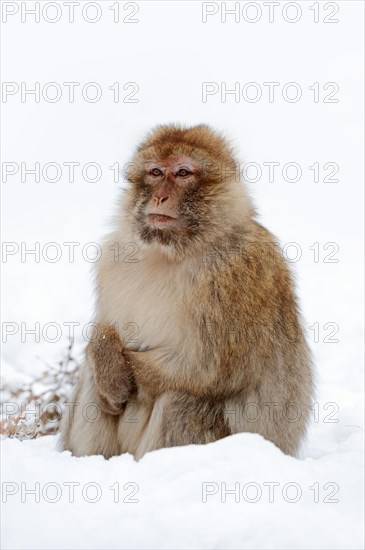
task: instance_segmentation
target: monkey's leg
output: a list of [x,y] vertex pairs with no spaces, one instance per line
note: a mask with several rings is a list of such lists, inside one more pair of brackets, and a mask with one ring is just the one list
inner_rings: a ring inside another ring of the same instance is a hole
[[226,437],[232,433],[229,426],[224,417],[224,402],[207,400],[183,393],[169,392],[160,396],[156,401],[150,418],[135,454],[136,458],[140,458],[147,452],[161,448],[194,444],[205,444]]
[[298,403],[291,400],[276,396],[273,400],[268,401],[260,399],[256,394],[251,394],[244,399],[240,397],[224,400],[207,400],[186,394],[171,393],[164,405],[161,423],[161,447],[165,447],[192,444],[205,444],[225,437],[231,434],[244,432],[257,433],[273,443],[285,453],[296,456],[305,431],[308,417],[307,406],[301,408]]
[[162,436],[165,447],[180,445],[193,444],[203,444],[218,440],[231,434],[231,431],[224,417],[225,403],[226,402],[212,399],[204,399],[195,397],[188,394],[180,394],[176,393],[171,395],[169,402],[164,409],[162,424]]
[[120,416],[112,415],[104,412],[99,405],[98,393],[95,385],[94,376],[87,361],[82,367],[82,371],[78,385],[70,402],[66,404],[66,410],[61,423],[61,435],[60,446],[61,450],[69,450],[74,456],[95,455],[102,454],[106,459],[112,456],[121,454],[121,447],[118,441],[118,425]]
[[225,419],[230,428],[232,433],[248,432],[261,434],[265,439],[271,441],[285,453],[293,456],[297,455],[301,441],[306,431],[306,427],[308,418],[309,404],[302,400],[303,407],[299,404],[298,399],[294,402],[294,398],[277,394],[273,396],[261,396],[257,393],[253,392],[244,399],[240,398],[233,398],[226,401],[225,412]]

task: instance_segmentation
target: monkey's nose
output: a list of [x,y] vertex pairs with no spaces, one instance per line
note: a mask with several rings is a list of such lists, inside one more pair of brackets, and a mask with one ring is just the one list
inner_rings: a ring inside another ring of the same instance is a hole
[[169,197],[164,195],[165,196],[156,196],[158,195],[154,196],[154,200],[157,206],[158,206],[168,200]]

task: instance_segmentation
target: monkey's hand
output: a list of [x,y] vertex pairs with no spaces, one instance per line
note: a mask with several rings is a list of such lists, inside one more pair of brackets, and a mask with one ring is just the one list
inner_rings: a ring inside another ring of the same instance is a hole
[[93,368],[94,377],[98,393],[100,407],[105,412],[116,415],[120,414],[123,410],[128,399],[136,390],[136,386],[133,373],[125,354],[124,348],[119,336],[113,327],[109,326],[101,326],[99,334],[92,339],[87,347],[87,357],[90,361]]
[[144,351],[135,351],[129,350],[125,352],[127,357],[139,390],[143,390],[146,394],[153,398],[157,397],[163,393],[170,391],[189,391],[190,387],[188,383],[184,380],[180,380],[175,370],[169,368],[169,350],[165,348],[162,347],[158,348],[150,348]]

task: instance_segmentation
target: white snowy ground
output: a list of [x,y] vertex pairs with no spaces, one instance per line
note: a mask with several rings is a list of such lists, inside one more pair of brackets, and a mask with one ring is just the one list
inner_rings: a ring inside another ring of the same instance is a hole
[[[361,457],[360,452],[362,433],[353,433],[342,441],[327,447],[319,458],[307,458],[301,461],[284,455],[273,445],[257,435],[241,434],[204,446],[193,446],[162,450],[148,454],[138,464],[128,454],[106,461],[101,457],[71,458],[68,453],[57,454],[54,450],[54,438],[48,437],[24,444],[17,441],[8,441],[4,447],[6,462],[3,468],[3,478],[13,480],[13,486],[7,485],[7,491],[17,494],[7,497],[6,512],[3,522],[5,530],[5,548],[96,548],[185,548],[362,548],[362,516]],[[25,480],[28,488],[39,485],[40,501],[34,505],[34,496],[23,494],[21,484]]]
[[[100,457],[75,458],[56,450],[56,436],[22,442],[6,439],[2,443],[2,547],[7,549],[164,548],[363,548],[363,332],[362,303],[363,106],[362,2],[318,3],[319,22],[314,24],[312,2],[299,2],[301,17],[297,23],[287,23],[281,15],[286,3],[279,4],[273,24],[268,21],[268,8],[256,1],[263,13],[258,23],[220,19],[221,4],[212,4],[219,12],[201,23],[201,2],[138,2],[137,24],[113,23],[112,2],[100,2],[101,20],[93,25],[81,19],[82,0],[73,24],[67,22],[66,6],[60,1],[61,19],[57,23],[21,21],[20,10],[2,25],[2,79],[7,82],[48,83],[78,82],[98,82],[104,92],[100,102],[88,103],[77,92],[74,104],[62,98],[57,103],[20,101],[20,94],[10,96],[3,105],[2,161],[27,164],[57,162],[62,168],[62,178],[54,183],[28,175],[23,183],[18,172],[2,184],[2,238],[20,251],[3,258],[2,317],[2,377],[15,385],[27,376],[41,372],[43,361],[57,362],[67,347],[69,322],[77,323],[75,334],[77,354],[85,346],[81,329],[92,317],[91,265],[80,253],[86,243],[100,241],[119,191],[109,167],[118,161],[123,166],[136,143],[151,126],[162,122],[208,123],[232,137],[243,162],[259,163],[263,176],[249,187],[263,223],[285,243],[297,243],[288,252],[291,259],[299,249],[298,260],[293,264],[301,306],[316,366],[317,388],[309,432],[300,460],[288,457],[258,435],[240,434],[210,445],[160,450],[146,456],[138,464],[128,455],[106,461]],[[260,83],[263,98],[255,103],[220,99],[220,93],[201,101],[202,82],[228,83]],[[97,162],[102,167],[102,176],[95,184],[84,180],[79,167],[71,183],[64,162]],[[29,255],[22,261],[20,250],[38,243],[42,252],[48,242],[57,242],[63,255],[54,264],[41,254],[38,263]],[[114,103],[109,87],[115,83],[138,82],[138,103]],[[283,100],[281,92],[286,82],[298,82],[304,94],[295,104]],[[285,181],[281,169],[287,162],[299,163],[303,175],[296,183]],[[333,89],[322,90],[328,81],[339,84],[338,103],[323,103],[322,98]],[[332,171],[323,167],[330,162],[339,165],[338,182],[322,181]],[[273,104],[262,82],[280,82]],[[55,332],[43,333],[48,322],[60,326],[60,337],[50,342]],[[319,81],[322,100],[314,103],[312,85]],[[76,242],[75,261],[70,262],[66,242]],[[272,182],[266,162],[280,162]],[[40,341],[25,331],[39,323]],[[314,182],[312,166],[317,162],[321,168],[319,182]],[[121,4],[121,17],[136,9]],[[39,490],[39,502],[26,490]],[[323,23],[327,15],[339,23]]]

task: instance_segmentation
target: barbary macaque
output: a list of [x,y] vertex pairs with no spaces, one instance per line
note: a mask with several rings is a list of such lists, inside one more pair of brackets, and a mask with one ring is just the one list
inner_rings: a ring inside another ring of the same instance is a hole
[[[311,360],[302,329],[290,274],[274,237],[256,221],[254,209],[240,177],[240,170],[229,142],[205,125],[187,128],[169,125],[156,128],[138,148],[127,170],[128,187],[124,190],[114,229],[105,241],[97,275],[97,299],[95,315],[95,332],[88,346],[79,381],[67,414],[62,420],[62,446],[77,456],[99,454],[109,457],[128,452],[138,459],[147,452],[164,447],[207,443],[240,432],[254,432],[273,442],[285,453],[296,455],[305,434],[313,387]],[[92,422],[84,412],[89,403],[97,404],[98,417]]]

